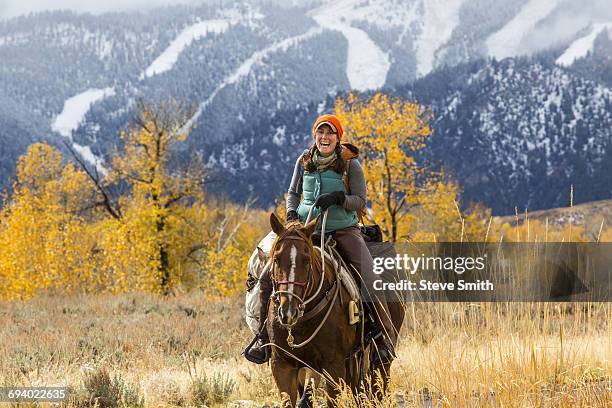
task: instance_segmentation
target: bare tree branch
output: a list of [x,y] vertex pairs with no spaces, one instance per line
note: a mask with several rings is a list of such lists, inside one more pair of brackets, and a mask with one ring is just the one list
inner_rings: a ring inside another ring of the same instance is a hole
[[110,195],[102,185],[95,165],[93,173],[85,163],[83,159],[79,156],[68,142],[63,141],[64,146],[69,150],[75,160],[93,183],[96,188],[103,198],[102,205],[113,218],[118,219],[122,219],[122,214],[119,205],[111,200]]

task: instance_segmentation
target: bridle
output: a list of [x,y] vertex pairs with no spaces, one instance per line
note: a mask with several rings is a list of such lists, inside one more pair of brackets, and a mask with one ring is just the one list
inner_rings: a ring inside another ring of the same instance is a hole
[[[298,316],[294,323],[288,325],[278,322],[284,327],[293,327],[303,315],[306,307],[309,303],[317,297],[323,284],[324,278],[323,269],[317,290],[312,296],[308,296],[311,288],[311,285],[315,264],[311,262],[309,266],[308,274],[305,281],[279,280],[275,279],[273,271],[271,275],[272,276],[273,290],[272,299],[276,305],[280,305],[280,295],[284,294],[294,298],[298,301]],[[305,242],[310,246],[309,239],[303,233],[298,230],[292,230],[291,233],[296,233],[298,236],[282,236],[278,238],[278,242],[282,241],[293,240]],[[305,288],[303,298],[289,290],[279,290],[280,285],[292,285]],[[272,267],[273,268],[277,265],[273,262]],[[311,255],[313,252],[311,249]]]
[[[276,305],[280,303],[279,294],[286,294],[298,300],[298,317],[290,324],[283,324],[278,318],[280,325],[288,329],[287,344],[292,348],[299,348],[304,346],[310,342],[317,334],[326,322],[337,299],[340,289],[340,284],[338,277],[321,301],[308,314],[318,313],[328,306],[327,310],[323,318],[312,334],[305,340],[298,344],[294,344],[294,339],[292,333],[292,329],[299,320],[304,315],[305,307],[311,302],[316,299],[321,291],[325,277],[325,272],[326,256],[324,244],[325,244],[325,228],[328,214],[326,209],[323,216],[321,232],[321,275],[318,287],[316,291],[312,296],[308,296],[314,264],[311,262],[307,279],[305,282],[284,280],[278,281],[274,278],[274,273],[271,274],[273,283],[274,290],[272,297]],[[283,234],[278,237],[272,248],[271,254],[274,256],[276,244],[282,240],[296,240],[305,241],[311,250],[311,253],[314,253],[309,237],[299,230],[288,230],[287,235]],[[291,284],[305,287],[304,295],[304,299],[290,291],[281,291],[276,289],[282,284]],[[314,206],[312,206],[308,214],[305,224],[309,223]],[[330,301],[327,297],[328,293],[333,289],[333,296]],[[290,236],[289,233],[296,233],[298,236]]]

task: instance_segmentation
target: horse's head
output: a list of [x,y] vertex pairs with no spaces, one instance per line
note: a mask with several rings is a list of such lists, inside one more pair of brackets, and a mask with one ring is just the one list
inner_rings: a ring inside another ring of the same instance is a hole
[[318,270],[319,259],[311,242],[311,237],[318,221],[318,217],[305,226],[298,221],[292,222],[285,226],[274,213],[271,213],[270,220],[272,229],[278,236],[271,249],[270,256],[273,262],[272,277],[275,294],[274,300],[278,305],[278,315],[280,324],[287,327],[294,326],[303,313],[305,306],[304,302],[312,287],[313,270]]

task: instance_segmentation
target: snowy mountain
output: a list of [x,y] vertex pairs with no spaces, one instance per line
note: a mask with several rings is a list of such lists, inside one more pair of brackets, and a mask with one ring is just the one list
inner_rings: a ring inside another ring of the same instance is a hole
[[495,61],[473,63],[439,72],[399,91],[425,101],[429,90],[441,79],[450,85],[441,93],[428,96],[436,115],[436,132],[427,155],[430,160],[445,168],[459,180],[465,192],[464,198],[469,201],[484,201],[499,214],[513,213],[514,207],[534,209],[549,208],[566,204],[569,196],[570,185],[574,186],[575,196],[580,202],[612,197],[612,175],[609,159],[612,153],[612,90],[597,82],[578,77],[545,59],[524,57]]
[[[481,60],[435,71],[415,82],[388,91],[395,95],[431,106],[435,114],[434,131],[430,145],[419,159],[435,168],[443,168],[462,185],[466,205],[471,201],[485,202],[497,214],[514,214],[514,207],[531,210],[566,205],[573,184],[575,203],[612,197],[612,90],[597,82],[575,76],[569,71],[554,64],[554,56],[508,58],[502,62]],[[226,190],[234,196],[243,198],[254,192],[251,186],[256,185],[274,197],[281,196],[288,182],[289,172],[299,151],[312,141],[307,129],[316,115],[332,107],[334,99],[330,97],[318,104],[312,103],[293,110],[278,112],[272,116],[250,124],[241,133],[239,145],[222,149],[214,154],[215,164],[220,163],[233,170]],[[286,172],[269,171],[281,168]]]
[[[172,98],[191,103],[198,113],[191,119],[196,126],[183,153],[202,150],[210,163],[230,170],[228,174],[242,175],[238,183],[220,183],[216,188],[242,200],[274,165],[290,168],[296,148],[309,140],[304,134],[317,111],[330,110],[336,94],[352,89],[369,92],[383,88],[437,106],[437,135],[474,150],[475,134],[495,147],[487,156],[503,173],[512,172],[511,182],[490,176],[488,183],[472,183],[461,165],[450,165],[471,200],[482,199],[499,211],[509,211],[500,202],[499,188],[506,188],[513,204],[542,207],[554,201],[552,192],[543,198],[513,195],[541,174],[558,177],[561,184],[575,176],[576,169],[560,174],[551,169],[560,157],[582,160],[595,158],[566,155],[583,124],[595,133],[585,147],[605,150],[610,137],[607,115],[593,116],[592,111],[605,109],[612,80],[610,57],[612,7],[599,0],[577,1],[561,0],[325,0],[282,2],[236,0],[217,5],[169,7],[144,13],[115,13],[96,16],[53,11],[0,21],[0,122],[2,130],[0,187],[8,187],[16,158],[30,142],[43,138],[59,145],[66,140],[91,163],[102,170],[119,141],[118,134],[130,121],[136,100],[156,101]],[[273,176],[259,203],[265,205],[282,192],[285,181]],[[560,110],[559,97],[564,104],[585,107],[562,114],[536,112],[540,105]],[[472,119],[453,122],[452,109],[461,109]],[[443,152],[432,145],[431,159],[443,165]],[[484,70],[474,77],[464,73],[472,63]],[[518,126],[498,122],[515,116],[524,118]],[[571,86],[583,87],[568,95],[556,88]],[[470,99],[479,89],[487,89],[487,95]],[[458,77],[467,82],[461,88],[453,85]],[[529,166],[539,163],[545,170],[539,173]],[[511,144],[516,151],[511,161],[507,154]],[[513,70],[498,72],[507,63]],[[557,187],[548,182],[544,187],[551,190]],[[501,65],[494,61],[510,57]],[[516,82],[503,81],[507,75]]]

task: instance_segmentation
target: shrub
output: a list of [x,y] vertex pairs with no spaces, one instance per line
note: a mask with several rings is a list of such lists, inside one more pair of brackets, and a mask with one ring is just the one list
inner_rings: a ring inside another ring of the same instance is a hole
[[83,381],[83,388],[77,391],[73,404],[80,407],[86,407],[95,406],[101,408],[109,408],[122,407],[139,408],[144,407],[144,399],[140,394],[138,387],[125,381],[120,375],[116,375],[111,378],[107,370],[103,369],[86,375]]
[[221,404],[227,401],[229,397],[236,388],[236,382],[227,375],[221,374],[216,374],[209,378],[205,375],[196,377],[193,380],[190,387],[190,394],[192,402],[196,407],[202,407],[214,404]]

